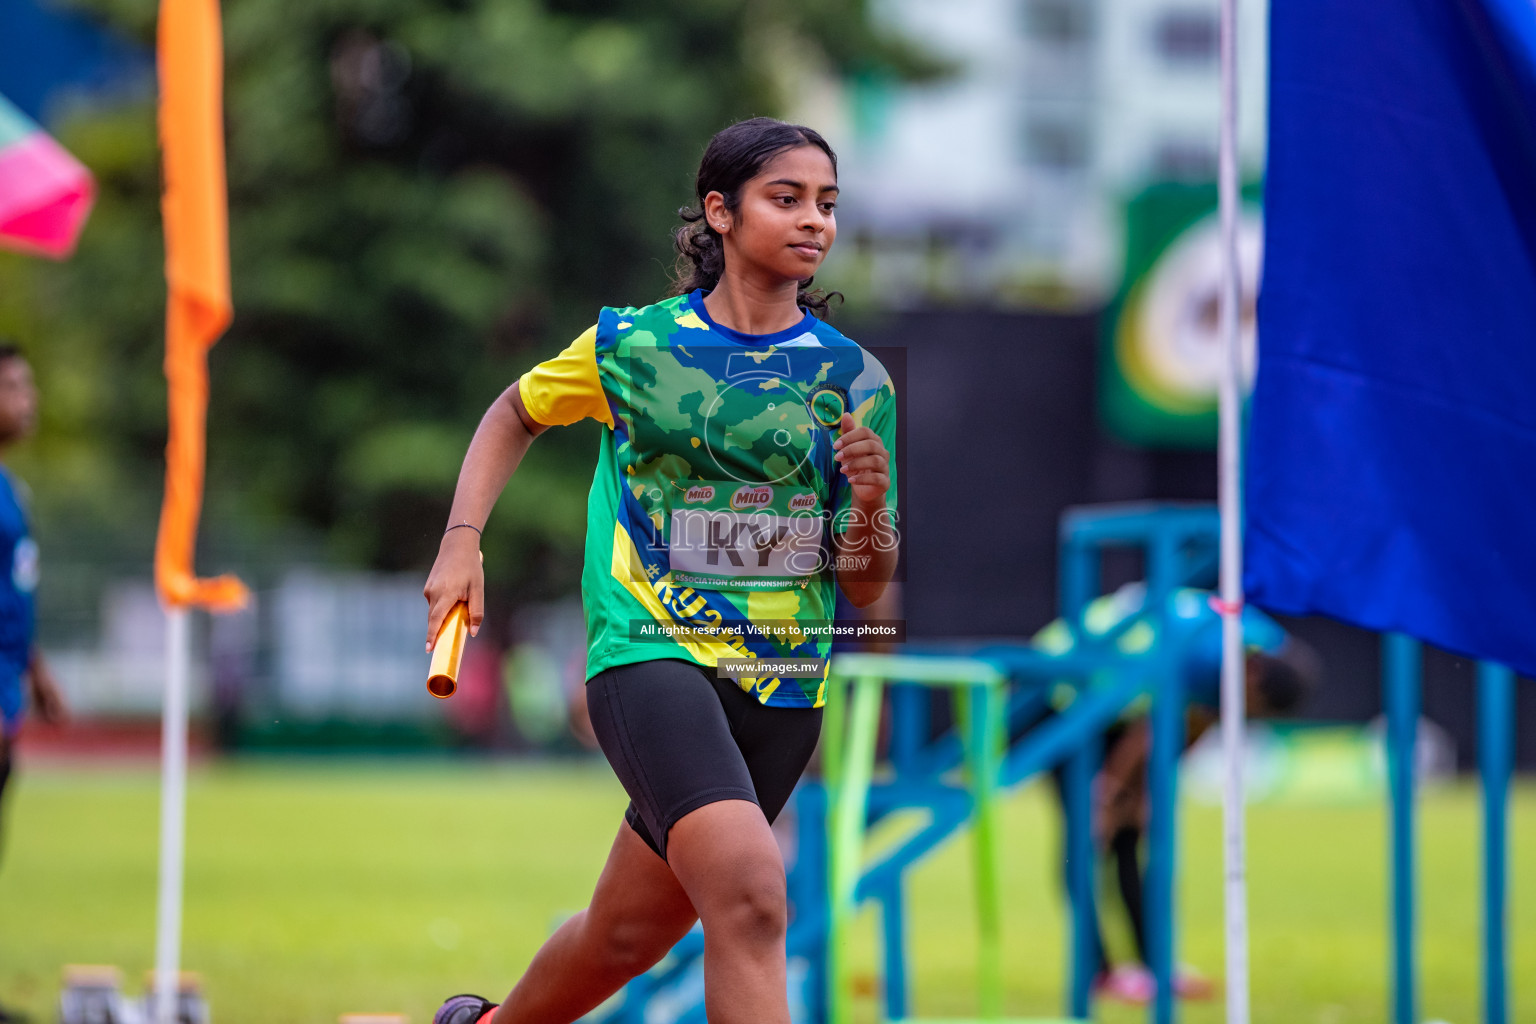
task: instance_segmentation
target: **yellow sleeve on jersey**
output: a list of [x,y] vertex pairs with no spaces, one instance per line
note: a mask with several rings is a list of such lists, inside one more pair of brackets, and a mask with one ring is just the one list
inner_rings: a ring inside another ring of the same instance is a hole
[[595,350],[597,328],[595,324],[579,336],[561,353],[527,371],[519,380],[519,392],[526,410],[536,422],[547,425],[568,425],[589,417],[613,427],[612,415],[599,378]]

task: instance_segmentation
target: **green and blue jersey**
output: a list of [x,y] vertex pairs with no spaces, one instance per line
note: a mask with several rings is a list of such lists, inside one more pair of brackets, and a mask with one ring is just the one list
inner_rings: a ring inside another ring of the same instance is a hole
[[[879,360],[809,313],[795,326],[770,335],[745,335],[710,320],[700,291],[642,308],[604,308],[597,323],[561,354],[522,375],[519,390],[528,413],[539,423],[555,425],[597,418],[605,428],[589,500],[583,590],[588,638],[588,678],[609,667],[659,658],[684,658],[712,668],[720,658],[825,658],[830,650],[836,579],[833,538],[850,526],[852,493],[832,456],[843,412],[874,431],[894,456],[896,407],[893,383]],[[825,696],[825,679],[744,678],[742,685],[769,706],[821,706]],[[894,521],[896,494],[894,459],[886,508]]]

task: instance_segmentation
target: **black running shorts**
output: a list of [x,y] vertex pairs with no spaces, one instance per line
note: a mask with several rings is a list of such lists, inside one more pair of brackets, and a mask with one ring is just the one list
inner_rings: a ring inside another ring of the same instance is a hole
[[757,803],[771,824],[786,803],[817,744],[822,714],[819,708],[765,706],[731,679],[717,679],[713,670],[682,660],[664,659],[619,666],[602,671],[587,682],[587,709],[599,744],[631,799],[625,820],[649,846],[665,859],[668,832],[677,821],[693,810],[716,801],[739,799]]

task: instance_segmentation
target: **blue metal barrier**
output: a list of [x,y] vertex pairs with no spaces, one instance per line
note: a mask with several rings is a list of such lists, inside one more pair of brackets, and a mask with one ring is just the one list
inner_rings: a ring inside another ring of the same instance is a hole
[[[1419,972],[1416,863],[1416,784],[1415,757],[1422,688],[1422,644],[1403,634],[1386,634],[1383,639],[1383,681],[1389,787],[1391,883],[1391,1021],[1395,1024],[1416,1024],[1419,1003]],[[1477,664],[1477,760],[1483,795],[1482,892],[1482,1024],[1508,1024],[1508,795],[1513,762],[1514,710],[1514,673],[1507,668],[1489,663]]]
[[1483,794],[1483,974],[1482,995],[1484,1024],[1508,1024],[1508,943],[1507,932],[1508,826],[1508,795],[1514,757],[1514,673],[1507,668],[1482,662],[1478,667],[1478,765]]

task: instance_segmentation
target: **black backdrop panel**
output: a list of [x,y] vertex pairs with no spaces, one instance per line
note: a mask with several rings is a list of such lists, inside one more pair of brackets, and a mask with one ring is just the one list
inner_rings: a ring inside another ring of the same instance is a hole
[[[902,527],[906,538],[903,601],[910,638],[1027,636],[1055,617],[1056,527],[1061,510],[1075,504],[1149,499],[1215,501],[1217,464],[1210,451],[1145,451],[1122,446],[1101,435],[1095,412],[1098,316],[925,310],[862,323],[838,324],[866,346],[906,350]],[[1326,619],[1282,619],[1288,629],[1319,650],[1328,679],[1300,711],[1305,718],[1364,722],[1381,713],[1377,635]],[[1432,651],[1427,657],[1423,712],[1450,733],[1464,768],[1474,758],[1475,688],[1469,662]],[[1517,722],[1536,722],[1536,685],[1522,683],[1517,692]],[[1536,768],[1535,734],[1518,737],[1516,758],[1523,769]],[[1138,566],[1107,564],[1106,583],[1135,577]]]

